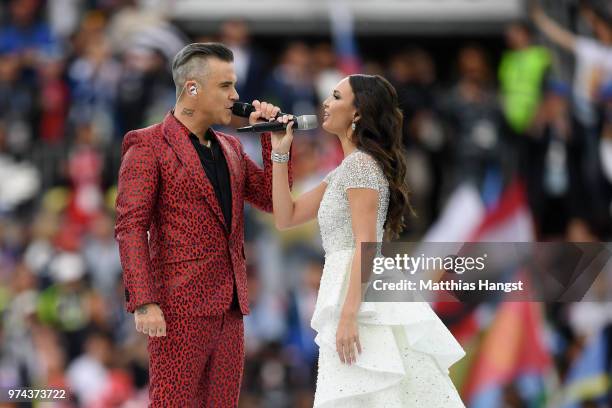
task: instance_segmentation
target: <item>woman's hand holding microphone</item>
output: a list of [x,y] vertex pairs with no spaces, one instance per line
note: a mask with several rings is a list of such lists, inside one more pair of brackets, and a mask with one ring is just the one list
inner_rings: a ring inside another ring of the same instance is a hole
[[275,119],[277,121],[286,124],[285,131],[271,132],[272,137],[271,138],[272,149],[273,153],[280,155],[288,155],[290,150],[291,145],[293,140],[293,131],[292,124],[293,126],[294,117],[290,115],[284,115]]

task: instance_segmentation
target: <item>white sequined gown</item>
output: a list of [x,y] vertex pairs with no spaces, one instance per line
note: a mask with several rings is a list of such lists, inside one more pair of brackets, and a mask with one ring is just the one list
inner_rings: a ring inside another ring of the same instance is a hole
[[324,178],[327,187],[321,202],[318,215],[325,255],[325,263],[316,305],[311,324],[317,332],[315,341],[320,348],[315,407],[368,407],[422,407],[431,408],[464,406],[448,374],[448,368],[464,356],[464,351],[427,303],[409,303],[363,302],[358,315],[359,333],[362,351],[354,365],[342,365],[336,352],[335,339],[340,311],[345,297],[355,244],[352,232],[351,217],[346,190],[350,188],[369,188],[379,190],[379,203],[377,217],[377,241],[382,241],[384,223],[388,207],[389,197],[388,183],[382,171],[373,158],[364,152],[356,150],[345,158],[341,164]]

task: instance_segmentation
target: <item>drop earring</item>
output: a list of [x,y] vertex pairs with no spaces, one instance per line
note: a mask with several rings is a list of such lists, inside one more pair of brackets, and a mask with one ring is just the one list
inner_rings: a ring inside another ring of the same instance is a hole
[[352,122],[351,127],[353,131],[356,129],[356,123],[354,122]]

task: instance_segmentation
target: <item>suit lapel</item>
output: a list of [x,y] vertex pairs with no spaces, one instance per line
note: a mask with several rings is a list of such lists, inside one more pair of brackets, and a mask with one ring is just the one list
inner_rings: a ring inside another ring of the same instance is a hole
[[230,235],[235,229],[238,217],[242,216],[241,207],[241,203],[237,189],[238,185],[238,180],[240,160],[235,150],[227,139],[213,131],[220,145],[226,160],[227,165],[230,178],[230,184],[232,203],[232,214]]
[[215,194],[214,189],[207,177],[200,161],[199,157],[192,144],[189,138],[190,131],[181,123],[176,119],[172,113],[168,113],[165,118],[163,123],[164,127],[163,132],[164,137],[170,145],[187,171],[196,186],[197,191],[204,196],[206,202],[227,231],[223,214]]

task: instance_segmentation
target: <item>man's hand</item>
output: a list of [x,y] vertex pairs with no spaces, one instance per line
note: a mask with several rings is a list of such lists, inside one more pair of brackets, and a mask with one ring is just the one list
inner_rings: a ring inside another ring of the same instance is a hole
[[543,14],[543,10],[538,0],[528,0],[527,3],[527,8],[529,16],[533,19],[537,18]]
[[166,323],[161,308],[155,303],[140,305],[135,311],[134,315],[136,330],[152,337],[159,337],[166,336]]
[[266,102],[262,102],[255,100],[251,103],[256,110],[250,114],[249,119],[249,124],[253,125],[257,123],[266,122],[271,118],[274,118],[280,112],[280,108]]

